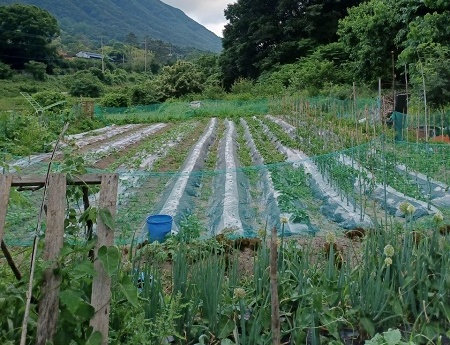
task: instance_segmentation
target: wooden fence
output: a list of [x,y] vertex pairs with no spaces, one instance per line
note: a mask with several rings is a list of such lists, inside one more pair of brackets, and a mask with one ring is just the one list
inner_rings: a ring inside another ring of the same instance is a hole
[[[46,176],[30,175],[0,174],[0,241],[2,245],[2,250],[7,251],[6,246],[3,241],[9,197],[11,187],[42,187],[47,183],[47,226],[45,236],[45,245],[43,258],[50,262],[56,262],[63,245],[66,201],[66,185],[100,185],[99,209],[107,208],[114,217],[116,210],[118,179],[118,174],[87,174],[68,179],[65,174],[50,174],[47,181]],[[96,274],[93,279],[91,300],[91,304],[95,309],[95,313],[90,323],[94,331],[99,331],[102,335],[102,344],[108,344],[108,336],[111,290],[111,279],[105,271],[100,260],[96,260],[99,247],[112,246],[114,241],[114,232],[105,225],[99,217],[97,223],[97,241],[94,252],[94,267]],[[44,279],[42,287],[42,296],[39,305],[36,344],[43,345],[52,340],[56,330],[59,305],[59,288],[62,278],[54,273],[53,267],[49,267],[44,274]]]

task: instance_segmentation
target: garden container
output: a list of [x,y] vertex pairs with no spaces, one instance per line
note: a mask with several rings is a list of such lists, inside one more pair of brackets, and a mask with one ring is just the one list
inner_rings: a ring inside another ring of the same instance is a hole
[[146,222],[147,222],[147,226],[149,237],[149,242],[157,241],[164,242],[166,235],[171,231],[173,219],[171,215],[157,214],[148,216]]

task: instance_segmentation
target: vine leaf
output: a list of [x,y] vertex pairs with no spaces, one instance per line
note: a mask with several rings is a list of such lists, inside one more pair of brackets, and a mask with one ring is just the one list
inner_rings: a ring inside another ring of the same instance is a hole
[[114,230],[115,228],[115,223],[112,215],[110,210],[107,208],[102,208],[99,210],[99,214],[100,218],[102,221],[109,229]]
[[389,329],[389,330],[383,333],[384,338],[387,344],[390,345],[395,345],[400,343],[401,339],[401,334],[399,330],[397,329]]
[[138,300],[137,289],[132,282],[129,276],[123,276],[123,277],[120,284],[119,285],[121,290],[130,304],[135,307],[138,307]]
[[113,246],[109,247],[105,246],[103,246],[99,248],[98,253],[98,257],[102,263],[104,268],[106,272],[110,277],[118,271],[119,264],[120,260],[120,253],[118,248]]
[[86,343],[86,345],[101,345],[102,343],[102,334],[98,331],[96,331],[92,333]]

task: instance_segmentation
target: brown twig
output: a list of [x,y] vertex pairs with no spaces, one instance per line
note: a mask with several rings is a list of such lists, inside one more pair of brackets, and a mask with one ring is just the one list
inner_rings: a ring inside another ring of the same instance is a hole
[[272,340],[272,345],[280,345],[280,329],[279,306],[278,287],[277,264],[277,230],[275,226],[271,231],[270,254],[270,277],[271,299],[271,318]]
[[12,270],[16,278],[16,279],[20,281],[22,278],[22,276],[19,270],[15,264],[13,259],[4,241],[2,239],[1,244],[1,249],[3,252],[6,260],[8,264]]

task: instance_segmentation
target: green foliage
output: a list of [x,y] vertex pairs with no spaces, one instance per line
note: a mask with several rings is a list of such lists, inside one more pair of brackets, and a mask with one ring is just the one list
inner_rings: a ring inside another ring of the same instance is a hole
[[401,340],[402,337],[400,331],[397,329],[389,329],[388,331],[382,333],[382,334],[378,333],[371,339],[365,341],[365,345],[412,345],[415,343],[411,342],[405,342]]
[[412,83],[417,91],[423,94],[423,77],[425,81],[427,100],[432,106],[440,108],[449,103],[450,69],[448,62],[450,58],[450,47],[449,43],[450,37],[450,9],[441,13],[429,13],[422,17],[417,17],[409,26],[407,38],[403,44],[405,48],[399,56],[400,61],[405,64],[410,64],[410,78]]
[[202,93],[202,98],[207,99],[214,100],[218,100],[223,99],[226,97],[226,93],[224,89],[220,86],[216,85],[206,85]]
[[252,97],[253,88],[254,86],[252,81],[251,80],[242,78],[235,81],[231,87],[231,93],[238,96],[243,99],[251,99]]
[[130,99],[126,92],[123,92],[119,93],[115,92],[113,93],[109,93],[104,95],[100,101],[100,105],[107,107],[125,107],[129,106],[130,102]]
[[160,87],[164,95],[165,99],[170,98],[177,98],[191,94],[200,93],[203,88],[204,76],[196,65],[192,63],[180,60],[171,66],[166,66],[163,68],[159,77],[159,81]]
[[24,64],[25,70],[31,74],[35,80],[37,80],[42,81],[46,79],[46,67],[48,67],[44,63],[31,60],[31,61],[27,62]]
[[112,247],[102,246],[98,251],[98,259],[101,261],[106,272],[110,277],[117,273],[119,267],[120,257],[120,253],[117,247]]
[[3,149],[15,155],[28,155],[34,152],[44,152],[49,149],[48,145],[51,135],[39,120],[37,116],[29,114],[16,114],[0,113],[0,122],[2,130],[0,130],[0,149]]
[[352,64],[353,70],[359,80],[370,82],[374,82],[379,78],[386,79],[390,79],[391,51],[399,51],[393,38],[403,26],[399,13],[398,5],[391,3],[393,1],[379,0],[370,0],[350,9],[347,16],[339,22],[339,40],[344,46]]
[[224,49],[220,58],[220,62],[226,88],[230,87],[238,77],[256,79],[264,72],[270,70],[275,66],[295,62],[298,58],[305,57],[315,47],[336,41],[337,22],[347,14],[347,9],[362,2],[357,0],[348,0],[337,3],[329,1],[318,1],[302,3],[293,0],[269,2],[263,1],[241,0],[234,4],[230,4],[225,11],[225,17],[229,22],[224,31],[223,45]]
[[[42,91],[32,95],[35,100],[43,107],[45,107],[61,101],[66,101],[67,99],[65,95],[60,92],[54,91]],[[50,111],[59,110],[63,109],[65,105],[64,106],[64,103],[51,108],[46,112]]]
[[78,97],[82,96],[83,97],[93,97],[93,98],[101,96],[103,91],[103,87],[99,79],[90,73],[82,72],[78,72],[70,77],[70,81],[69,90],[70,95]]
[[[370,0],[350,9],[347,17],[341,20],[339,26],[339,41],[343,43],[350,58],[351,66],[358,79],[367,82],[374,82],[379,78],[385,79],[392,79],[392,57],[395,61],[397,80],[404,71],[404,66],[408,64],[417,64],[419,59],[437,59],[441,60],[448,50],[450,14],[448,7],[443,3],[402,0],[403,1],[385,0]],[[412,69],[412,74],[420,75],[417,67]],[[420,84],[414,83],[418,89]],[[441,11],[436,11],[437,7]]]
[[52,40],[59,35],[59,28],[56,19],[47,11],[31,5],[13,4],[0,6],[0,16],[2,19],[0,35],[0,59],[5,63],[10,65],[15,69],[23,69],[26,63],[32,60],[48,64],[52,64],[57,58],[56,48],[51,45]]
[[13,70],[12,72],[11,67],[7,64],[0,62],[0,79],[11,79],[13,75]]
[[163,101],[164,95],[157,80],[153,79],[150,79],[141,84],[133,86],[131,89],[131,103],[134,105],[148,105],[158,103]]

